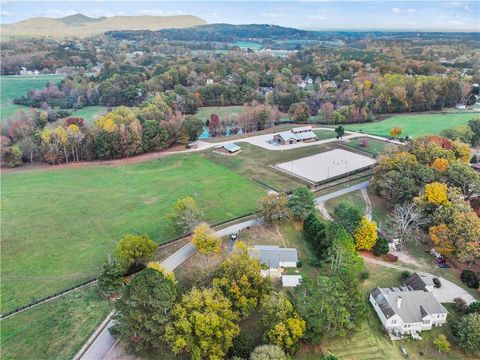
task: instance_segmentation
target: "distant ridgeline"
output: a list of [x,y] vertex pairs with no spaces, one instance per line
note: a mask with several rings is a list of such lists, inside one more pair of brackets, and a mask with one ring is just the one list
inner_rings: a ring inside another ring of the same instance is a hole
[[235,25],[227,24],[206,24],[187,28],[165,29],[154,31],[143,30],[139,31],[110,31],[105,34],[110,38],[130,40],[144,40],[150,37],[163,40],[189,42],[211,42],[234,43],[240,41],[256,41],[268,43],[268,41],[290,42],[294,44],[309,43],[319,43],[323,45],[335,47],[342,46],[348,43],[370,38],[378,38],[402,40],[409,40],[420,39],[424,42],[440,43],[444,41],[449,42],[458,40],[472,44],[480,45],[480,40],[477,33],[452,33],[424,32],[420,33],[404,32],[360,31],[322,31],[304,30],[273,25],[261,24]]

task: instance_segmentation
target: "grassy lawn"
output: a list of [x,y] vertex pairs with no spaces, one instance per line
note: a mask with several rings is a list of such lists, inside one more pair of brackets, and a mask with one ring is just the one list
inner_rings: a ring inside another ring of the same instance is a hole
[[320,140],[324,140],[334,138],[336,138],[336,133],[332,130],[333,131],[327,130],[315,130],[313,131],[317,136],[319,141]]
[[226,106],[220,107],[212,106],[210,107],[202,107],[198,109],[195,115],[204,122],[208,119],[210,119],[211,114],[214,113],[218,115],[222,119],[235,119],[239,114],[243,112],[243,106]]
[[381,153],[385,150],[386,147],[391,146],[395,146],[390,143],[383,141],[375,139],[367,139],[368,141],[368,146],[364,147],[360,145],[362,140],[361,138],[357,138],[355,139],[354,139],[344,143],[344,145],[352,148],[371,153],[377,155]]
[[90,125],[93,125],[94,121],[95,120],[99,117],[107,113],[107,109],[109,109],[105,106],[87,106],[89,107],[84,107],[84,108],[73,111],[70,117],[80,117],[84,118],[85,122]]
[[287,191],[292,190],[304,183],[297,178],[276,170],[269,166],[278,163],[288,161],[311,155],[332,149],[332,144],[319,144],[306,147],[282,151],[270,151],[247,143],[237,142],[242,148],[242,152],[234,156],[226,156],[214,153],[212,149],[205,150],[204,153],[208,158],[216,163],[223,165],[244,176],[261,182],[279,191]]
[[72,358],[98,325],[110,311],[110,306],[109,302],[100,297],[95,286],[92,285],[71,293],[51,302],[43,304],[1,321],[1,337],[2,359],[8,360],[23,359],[47,360]]
[[263,188],[220,165],[214,163],[197,154],[171,156],[156,160],[129,166],[95,166],[80,168],[22,171],[1,174],[2,188],[1,198],[2,214],[1,223],[3,236],[1,245],[2,257],[2,312],[30,302],[33,298],[45,296],[95,276],[107,255],[113,252],[115,243],[126,234],[146,233],[159,244],[177,235],[166,216],[170,213],[175,200],[188,195],[194,197],[205,212],[205,220],[213,223],[239,216],[255,210],[257,199],[265,193]]
[[4,121],[20,110],[29,111],[28,107],[13,104],[13,99],[26,95],[29,90],[44,88],[46,83],[50,81],[58,82],[65,77],[62,75],[38,75],[37,77],[29,76],[0,76],[0,81],[1,93],[0,97],[1,107],[1,112],[0,121]]
[[355,124],[346,125],[346,130],[358,131],[362,130],[364,132],[376,135],[385,136],[389,136],[390,130],[394,127],[401,127],[403,130],[401,136],[403,137],[407,135],[414,137],[431,134],[438,134],[445,129],[467,124],[469,120],[480,115],[472,113],[442,113],[433,114],[429,113],[425,114],[397,115],[381,121],[369,123]]
[[360,190],[358,190],[335,198],[327,201],[325,205],[327,210],[331,213],[333,212],[333,209],[341,203],[347,203],[356,207],[360,210],[363,215],[366,210],[366,205]]

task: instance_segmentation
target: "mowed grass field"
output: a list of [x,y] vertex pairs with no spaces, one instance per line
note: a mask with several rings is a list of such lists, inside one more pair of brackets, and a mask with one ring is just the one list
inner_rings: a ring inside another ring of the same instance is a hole
[[111,306],[107,300],[100,296],[95,285],[91,285],[75,291],[51,302],[45,303],[1,321],[1,339],[2,359],[9,360],[33,359],[38,360],[70,359],[74,356],[100,323],[111,310]]
[[227,106],[219,107],[213,106],[211,107],[203,107],[199,108],[195,114],[196,117],[200,119],[204,122],[208,119],[210,119],[211,114],[214,113],[218,115],[222,119],[230,119],[228,118],[234,119],[239,114],[243,112],[243,106]]
[[91,126],[93,126],[95,120],[101,116],[105,115],[108,111],[108,107],[104,106],[89,106],[73,111],[70,117],[80,117],[84,119],[86,123],[90,125]]
[[401,127],[403,131],[401,135],[403,138],[407,135],[415,137],[431,134],[438,134],[445,129],[467,124],[468,121],[476,117],[480,117],[480,113],[466,113],[424,114],[396,115],[381,121],[369,123],[354,124],[346,125],[346,130],[357,131],[361,131],[372,134],[382,136],[388,136],[391,129],[395,127]]
[[23,96],[27,94],[29,90],[40,89],[44,88],[47,82],[58,82],[65,77],[62,75],[38,75],[37,77],[29,76],[0,76],[0,82],[1,92],[0,90],[1,114],[0,121],[4,121],[16,113],[16,112],[21,110],[28,111],[28,107],[13,104],[13,99]]
[[171,156],[135,165],[119,166],[95,166],[78,168],[20,171],[2,174],[2,191],[1,195],[2,257],[1,269],[2,273],[2,312],[27,303],[36,298],[48,295],[96,276],[107,255],[113,252],[116,242],[125,235],[146,233],[159,244],[178,235],[167,218],[176,200],[188,195],[197,200],[201,209],[205,210],[205,221],[213,223],[243,215],[256,209],[256,200],[266,192],[262,187],[223,166],[212,162],[197,153]]
[[384,141],[375,139],[367,138],[368,145],[365,147],[361,145],[363,139],[357,138],[344,143],[342,143],[346,146],[359,150],[373,154],[378,155],[384,151],[387,147],[396,146],[392,144]]

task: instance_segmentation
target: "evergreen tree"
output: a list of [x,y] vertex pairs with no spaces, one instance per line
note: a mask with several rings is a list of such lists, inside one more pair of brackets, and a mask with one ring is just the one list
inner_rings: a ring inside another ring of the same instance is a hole
[[123,275],[124,273],[122,267],[117,259],[110,260],[110,258],[102,265],[102,270],[97,279],[97,285],[102,293],[106,296],[109,296],[119,291],[123,284]]

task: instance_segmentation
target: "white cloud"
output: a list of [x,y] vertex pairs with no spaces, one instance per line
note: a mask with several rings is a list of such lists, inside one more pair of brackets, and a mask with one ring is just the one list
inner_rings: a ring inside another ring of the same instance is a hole
[[390,10],[394,13],[398,13],[396,14],[401,13],[401,9],[399,8],[393,8]]
[[415,13],[417,10],[414,8],[409,8],[408,7],[407,12],[411,13]]
[[5,11],[3,10],[1,11],[0,12],[0,16],[3,17],[9,17],[14,15],[15,14],[9,11]]

